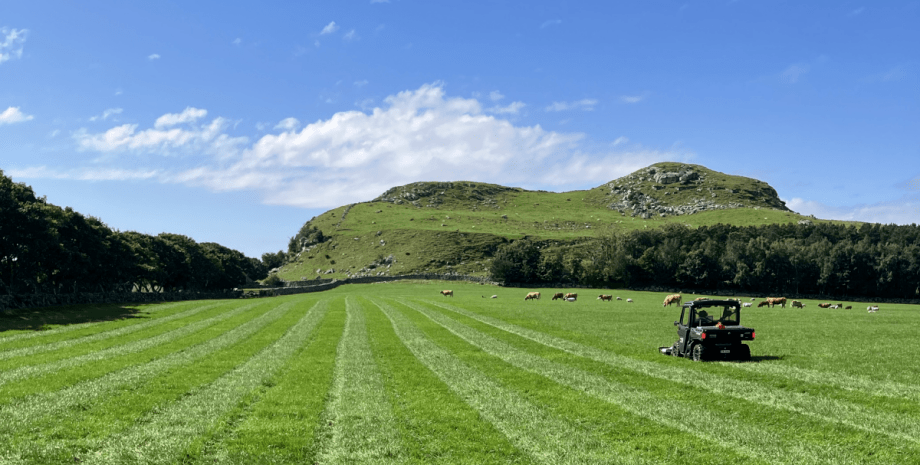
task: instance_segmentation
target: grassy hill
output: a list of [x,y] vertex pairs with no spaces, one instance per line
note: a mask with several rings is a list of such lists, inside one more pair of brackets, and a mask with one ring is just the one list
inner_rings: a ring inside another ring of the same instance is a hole
[[[555,193],[472,182],[420,182],[392,188],[371,201],[338,207],[311,219],[292,241],[292,253],[276,274],[286,280],[295,280],[366,275],[454,271],[465,274],[486,274],[494,250],[503,243],[526,236],[560,245],[576,243],[609,231],[657,228],[670,223],[684,224],[693,227],[721,224],[744,226],[818,220],[802,216],[788,209],[771,186],[759,180],[716,172],[701,166],[669,162],[655,164],[590,190]],[[319,243],[304,232],[321,231],[325,240]]]

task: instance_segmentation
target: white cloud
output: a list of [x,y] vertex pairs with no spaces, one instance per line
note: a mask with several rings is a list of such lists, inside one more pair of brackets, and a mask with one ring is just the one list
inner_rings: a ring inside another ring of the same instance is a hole
[[562,23],[562,19],[555,19],[553,20],[548,20],[541,24],[540,29],[545,28],[553,25],[557,25]]
[[113,115],[121,114],[124,110],[121,108],[111,108],[103,111],[101,115],[94,116],[89,118],[89,121],[105,121],[109,117]]
[[352,29],[347,33],[343,36],[343,40],[350,41],[356,40],[360,38],[356,33],[355,29]]
[[295,130],[300,127],[300,121],[293,117],[289,117],[279,122],[279,123],[273,128],[277,130],[290,131]]
[[[342,111],[302,127],[294,117],[281,121],[273,131],[253,142],[228,134],[232,129],[222,117],[206,123],[170,128],[159,126],[141,130],[137,125],[122,125],[94,135],[83,131],[74,136],[80,149],[109,154],[96,161],[101,168],[136,173],[152,173],[156,181],[204,187],[214,191],[248,190],[259,192],[266,203],[308,207],[328,207],[373,198],[393,186],[418,181],[478,181],[533,188],[581,189],[606,182],[657,161],[685,159],[686,154],[673,150],[645,150],[615,151],[609,146],[601,151],[584,149],[584,134],[547,131],[540,126],[518,126],[485,110],[480,100],[448,96],[440,82],[388,96],[379,106],[367,111]],[[179,158],[148,157],[144,154],[183,156]],[[181,119],[183,113],[165,116],[171,121]],[[130,157],[110,156],[123,153],[137,155]]]
[[153,61],[161,58],[159,54],[153,53],[155,54],[148,55],[148,60]]
[[852,16],[857,16],[859,15],[865,11],[865,7],[860,7],[848,12],[848,16],[854,17]]
[[370,0],[371,5],[372,4],[379,3],[390,3],[390,0]]
[[513,102],[505,107],[495,106],[488,109],[489,112],[499,114],[518,114],[521,109],[526,106],[523,102]]
[[0,64],[14,58],[21,58],[23,51],[23,43],[25,42],[28,32],[26,29],[14,29],[0,28]]
[[65,171],[50,169],[44,166],[19,169],[11,169],[8,173],[11,177],[24,178],[65,179],[88,181],[110,181],[114,180],[119,181],[128,180],[149,179],[157,177],[161,174],[159,170],[143,170],[96,168],[79,168]]
[[494,91],[490,92],[489,96],[492,101],[496,102],[504,98],[505,96],[498,91]]
[[232,40],[232,44],[236,45],[240,45],[241,43],[241,38],[236,38],[233,42]]
[[320,35],[330,34],[334,32],[339,29],[339,26],[333,21],[332,21],[324,27],[320,33]]
[[643,95],[625,96],[627,95],[625,95],[620,97],[620,98],[622,102],[631,104],[641,102],[647,96]]
[[583,99],[578,101],[568,102],[554,102],[545,108],[546,112],[563,111],[577,109],[581,109],[587,111],[591,111],[598,102],[596,99]]
[[19,107],[14,107],[10,106],[4,111],[0,115],[0,125],[18,123],[28,121],[34,118],[32,115],[27,115],[21,112]]
[[368,84],[370,82],[367,80],[358,80],[360,81],[355,81],[353,84],[357,87],[362,87]]
[[810,68],[809,64],[793,64],[788,67],[782,72],[780,76],[782,81],[789,83],[794,83],[798,82],[799,78],[803,75],[809,72]]
[[612,146],[617,146],[629,142],[628,138],[624,136],[620,136],[612,142]]
[[195,107],[187,107],[184,111],[180,113],[164,114],[157,119],[154,126],[159,129],[185,123],[193,122],[207,115],[207,110],[194,108]]
[[818,218],[851,221],[857,221],[887,224],[891,223],[900,224],[920,224],[920,197],[908,195],[893,201],[837,207],[827,205],[819,202],[796,198],[787,201],[786,206],[796,212],[807,215],[813,215]]
[[54,129],[56,130],[51,131],[48,136],[49,138],[53,138],[57,137],[60,133],[61,131],[58,129]]

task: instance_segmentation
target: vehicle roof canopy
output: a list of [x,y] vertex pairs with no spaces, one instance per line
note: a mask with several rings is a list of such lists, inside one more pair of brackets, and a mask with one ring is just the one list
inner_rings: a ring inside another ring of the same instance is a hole
[[718,307],[732,306],[741,309],[741,302],[734,300],[700,300],[698,301],[691,301],[683,304],[683,307],[687,308],[696,309],[719,306]]

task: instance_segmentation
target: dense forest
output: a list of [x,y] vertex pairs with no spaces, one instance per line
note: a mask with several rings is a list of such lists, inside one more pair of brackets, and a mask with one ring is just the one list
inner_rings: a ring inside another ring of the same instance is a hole
[[21,183],[15,183],[0,170],[0,294],[138,291],[215,290],[229,289],[266,276],[266,268],[260,260],[246,257],[240,252],[215,243],[198,243],[186,236],[164,233],[154,236],[131,231],[121,232],[113,230],[96,218],[50,204],[42,197],[37,197],[31,188]]
[[664,286],[675,289],[732,290],[755,293],[800,295],[805,294],[920,298],[920,227],[872,224],[850,225],[822,224],[783,224],[748,227],[721,225],[694,229],[680,225],[669,225],[660,229],[610,233],[600,238],[567,244],[551,241],[534,241],[526,238],[506,245],[497,252],[491,267],[492,277],[506,282],[535,283],[579,282],[608,287]]

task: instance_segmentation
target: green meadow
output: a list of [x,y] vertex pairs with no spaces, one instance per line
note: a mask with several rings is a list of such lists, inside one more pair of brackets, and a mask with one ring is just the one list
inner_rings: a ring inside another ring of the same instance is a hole
[[[805,300],[806,308],[744,308],[741,323],[756,329],[751,362],[695,362],[658,354],[657,347],[673,343],[678,307],[662,308],[663,293],[611,290],[506,288],[462,283],[406,282],[343,286],[328,292],[259,299],[181,302],[139,306],[107,305],[22,311],[0,319],[0,464],[336,463],[893,464],[920,463],[920,363],[914,350],[920,314],[916,305],[881,304],[879,313],[866,313],[867,302],[842,302],[854,309],[819,309],[816,301]],[[579,292],[578,302],[551,301],[552,292]],[[623,301],[597,301],[599,293],[623,297]],[[542,291],[542,300],[523,301],[529,291]],[[453,289],[455,297],[440,296],[441,289]]]

